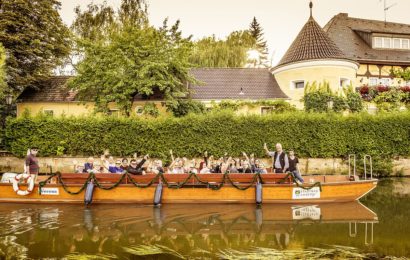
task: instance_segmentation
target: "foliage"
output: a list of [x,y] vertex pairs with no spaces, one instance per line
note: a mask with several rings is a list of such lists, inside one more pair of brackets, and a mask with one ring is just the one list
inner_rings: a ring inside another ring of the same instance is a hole
[[318,85],[315,81],[311,84],[307,83],[305,89],[305,93],[303,99],[305,110],[309,112],[328,112],[332,110],[335,112],[344,112],[347,108],[351,112],[359,112],[363,110],[363,104],[361,96],[359,93],[356,93],[352,85],[344,87],[340,93],[333,93],[331,90],[330,85],[326,80]]
[[342,112],[349,108],[349,106],[345,97],[338,95],[332,97],[333,104],[332,108],[334,112],[338,112],[336,113]]
[[347,104],[350,111],[351,112],[361,112],[363,109],[363,102],[361,97],[359,93],[354,92],[350,92],[348,93],[347,94]]
[[395,78],[399,78],[402,79],[407,82],[410,81],[410,68],[405,68],[407,69],[398,68],[400,69],[392,69],[392,74],[393,74]]
[[302,99],[304,103],[304,107],[307,112],[327,112],[329,109],[329,103],[332,99],[332,92],[329,84],[326,80],[318,85],[316,81],[311,84],[307,83],[305,87],[305,91],[303,99]]
[[58,11],[60,7],[60,1],[56,0],[8,0],[0,2],[0,40],[7,52],[8,56],[6,61],[7,75],[7,84],[11,92],[18,93],[31,84],[47,77],[56,66],[61,64],[64,58],[69,55],[71,43],[71,36],[68,28],[62,21]]
[[182,117],[187,115],[190,113],[198,114],[202,114],[206,112],[206,108],[204,104],[201,102],[189,99],[180,99],[173,102],[167,102],[167,110],[172,112],[175,117]]
[[155,103],[150,102],[146,102],[144,105],[143,110],[143,114],[149,116],[154,117],[154,118],[158,117],[160,113]]
[[403,97],[403,93],[396,89],[391,89],[390,91],[384,92],[379,93],[373,100],[375,103],[379,111],[398,111],[401,105],[401,102]]
[[159,29],[150,26],[141,28],[130,26],[126,26],[111,33],[102,40],[81,40],[77,43],[84,49],[85,57],[77,66],[78,75],[70,82],[70,86],[78,91],[79,100],[94,100],[97,112],[107,112],[109,103],[115,102],[120,110],[129,116],[134,96],[138,94],[149,96],[153,94],[156,88],[163,94],[166,100],[171,100],[187,95],[186,82],[196,82],[189,73],[190,65],[188,61],[191,45],[189,39],[182,38],[178,29],[178,22],[169,29],[166,23]]
[[0,41],[0,100],[2,100],[5,96],[6,91],[7,93],[6,87],[7,89],[6,76],[5,64],[6,62],[6,55],[5,50],[3,46]]
[[254,38],[255,41],[253,46],[251,48],[259,52],[259,58],[256,65],[267,65],[268,58],[267,57],[268,53],[267,42],[263,37],[263,30],[262,28],[256,19],[256,17],[254,17],[249,27],[249,31],[250,35]]
[[217,39],[214,36],[210,37],[206,37],[195,42],[194,45],[193,52],[188,60],[195,66],[200,67],[214,67],[223,68],[244,67],[247,61],[247,51],[254,45],[255,41],[254,39],[248,31],[234,31],[225,40]]
[[148,14],[146,0],[122,0],[120,8],[116,13],[112,7],[108,6],[106,2],[100,5],[94,4],[92,3],[87,6],[87,10],[82,11],[78,5],[75,9],[76,18],[71,26],[71,28],[80,39],[87,39],[92,41],[96,40],[107,39],[112,31],[127,26],[137,27],[139,28],[148,26]]
[[262,116],[236,116],[232,113],[221,111],[198,115],[193,114],[180,118],[159,118],[154,120],[139,118],[114,118],[110,117],[94,118],[90,117],[78,118],[63,117],[57,118],[40,116],[32,118],[28,117],[9,119],[6,130],[6,142],[9,151],[18,156],[24,156],[27,148],[31,144],[39,146],[42,156],[55,155],[61,145],[67,155],[99,155],[107,148],[114,156],[131,155],[135,152],[165,159],[169,157],[168,152],[171,148],[176,156],[199,157],[205,151],[220,157],[226,152],[234,156],[239,156],[243,151],[252,152],[258,157],[264,156],[263,143],[268,143],[270,147],[279,142],[286,148],[291,147],[302,157],[340,157],[354,153],[385,157],[410,155],[410,112],[386,113],[375,116],[364,113],[353,114],[346,116],[335,114],[323,114],[295,112]]
[[212,109],[222,110],[226,109],[234,111],[238,111],[240,109],[245,107],[252,108],[259,106],[273,107],[272,108],[272,112],[275,113],[279,113],[297,111],[296,107],[287,102],[283,100],[269,100],[247,101],[242,101],[222,100],[222,101],[218,103],[214,103]]

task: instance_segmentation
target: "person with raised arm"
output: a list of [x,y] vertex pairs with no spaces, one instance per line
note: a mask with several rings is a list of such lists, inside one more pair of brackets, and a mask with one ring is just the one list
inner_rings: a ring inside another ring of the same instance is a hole
[[271,156],[273,159],[273,164],[272,168],[275,174],[276,173],[285,173],[289,167],[289,162],[287,154],[283,151],[282,146],[279,142],[275,146],[276,150],[275,152],[269,151],[269,150],[266,143],[264,143],[264,149],[267,155]]

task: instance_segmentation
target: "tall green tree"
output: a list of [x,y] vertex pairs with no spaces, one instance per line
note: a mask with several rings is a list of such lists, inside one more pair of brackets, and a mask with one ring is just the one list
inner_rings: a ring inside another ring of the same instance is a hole
[[[179,29],[179,21],[169,28],[166,20],[161,28],[157,29],[149,25],[143,2],[135,0],[123,0],[120,9],[116,12],[105,5],[99,6],[90,5],[86,11],[77,13],[77,18],[72,26],[78,36],[76,43],[82,58],[76,66],[77,76],[70,82],[70,86],[78,91],[78,95],[81,100],[88,100],[95,101],[97,112],[108,112],[109,102],[116,102],[117,106],[128,116],[130,113],[134,97],[137,93],[148,97],[158,90],[163,93],[166,99],[171,102],[180,97],[187,95],[186,82],[195,82],[188,72],[191,64],[187,61],[193,46],[189,38],[183,38]],[[102,32],[97,32],[99,27]]]
[[195,42],[194,45],[194,51],[189,59],[196,67],[243,67],[247,64],[248,56],[247,52],[254,44],[254,40],[248,31],[244,31],[234,31],[224,40],[218,39],[214,36],[210,37],[206,37]]
[[256,65],[266,65],[268,61],[268,51],[267,42],[264,38],[263,28],[261,26],[258,22],[256,18],[257,17],[254,17],[249,27],[249,32],[250,34],[254,40],[254,45],[251,47],[259,53],[258,64]]
[[2,100],[6,91],[7,84],[6,83],[6,70],[5,72],[6,55],[5,50],[2,44],[0,42],[0,100]]
[[6,69],[7,67],[7,84],[14,93],[18,93],[26,87],[36,81],[48,77],[56,66],[61,64],[63,59],[70,53],[70,31],[62,21],[58,11],[61,3],[57,0],[0,0],[0,40],[7,52]]

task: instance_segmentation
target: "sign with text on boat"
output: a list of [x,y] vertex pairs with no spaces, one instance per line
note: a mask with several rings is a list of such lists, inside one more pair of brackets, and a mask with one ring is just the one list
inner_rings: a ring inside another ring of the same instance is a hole
[[320,198],[320,193],[321,195],[320,188],[318,187],[314,187],[310,189],[297,188],[293,188],[292,193],[292,199],[315,199]]

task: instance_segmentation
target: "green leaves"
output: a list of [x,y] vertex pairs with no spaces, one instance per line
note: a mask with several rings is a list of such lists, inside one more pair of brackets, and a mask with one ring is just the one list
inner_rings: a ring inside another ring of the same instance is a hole
[[71,45],[71,36],[69,30],[62,21],[58,12],[61,3],[57,0],[9,0],[0,2],[0,41],[8,53],[7,64],[7,83],[9,88],[18,93],[31,84],[48,76],[54,68],[62,63],[63,59],[67,57],[70,51]]
[[78,91],[78,99],[83,100],[91,100],[95,102],[97,111],[107,111],[110,102],[116,102],[118,106],[125,114],[129,114],[135,94],[150,96],[157,90],[164,94],[165,99],[171,100],[187,94],[186,82],[196,82],[189,74],[188,70],[190,66],[188,59],[191,43],[186,39],[180,38],[175,32],[179,33],[175,27],[168,29],[163,28],[159,30],[149,26],[141,28],[126,26],[120,30],[112,32],[102,40],[94,41],[84,40],[77,42],[84,51],[84,58],[77,66],[78,75],[69,83],[70,87]]
[[105,117],[101,118],[85,117],[81,118],[67,117],[57,118],[42,116],[32,118],[24,117],[8,120],[6,131],[6,140],[8,148],[14,155],[24,156],[31,143],[40,147],[41,156],[59,155],[63,153],[73,155],[99,155],[107,148],[115,156],[132,155],[135,151],[139,154],[147,154],[164,159],[169,159],[168,152],[171,148],[176,156],[201,157],[205,150],[217,157],[227,153],[234,156],[240,156],[243,151],[254,153],[258,157],[264,157],[263,143],[267,142],[270,148],[280,141],[286,150],[293,148],[300,157],[343,157],[351,153],[385,157],[410,155],[410,112],[382,114],[375,116],[362,113],[345,116],[334,114],[324,114],[297,112],[259,116],[235,116],[232,112],[219,111],[200,115],[193,114],[180,118],[163,118],[153,119]]

